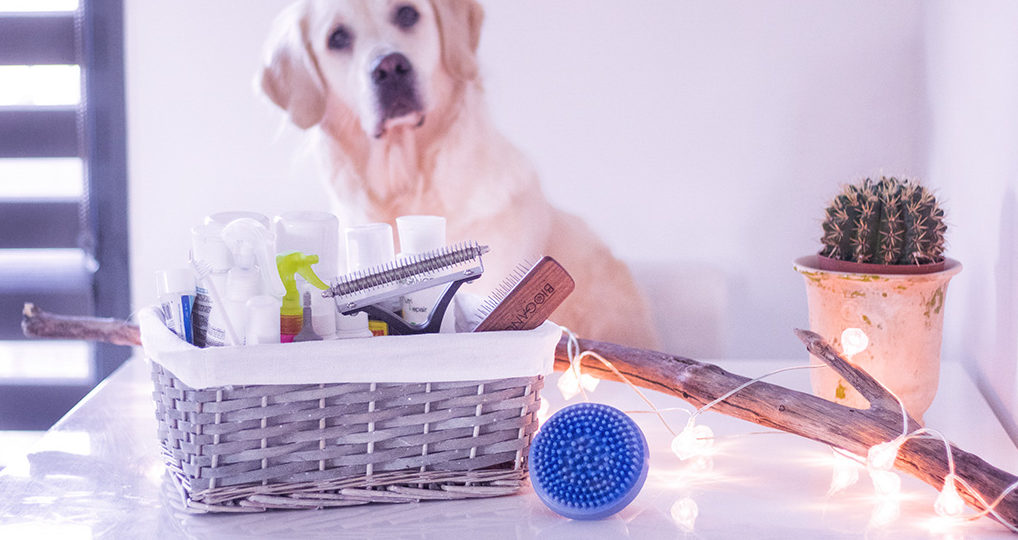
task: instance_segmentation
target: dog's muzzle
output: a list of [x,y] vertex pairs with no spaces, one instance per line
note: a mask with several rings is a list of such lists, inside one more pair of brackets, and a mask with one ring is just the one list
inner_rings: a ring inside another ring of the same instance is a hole
[[416,76],[411,63],[407,57],[401,53],[393,52],[380,57],[376,61],[371,71],[371,75],[378,107],[379,117],[379,124],[376,136],[380,137],[385,131],[391,120],[400,119],[406,117],[414,123],[418,125],[423,122],[422,107],[416,88]]

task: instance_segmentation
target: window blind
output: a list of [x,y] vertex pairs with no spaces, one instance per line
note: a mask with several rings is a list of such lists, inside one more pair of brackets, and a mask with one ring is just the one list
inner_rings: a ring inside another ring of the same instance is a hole
[[[118,0],[31,0],[0,0],[0,429],[46,429],[128,356],[130,350],[81,343],[35,342],[22,338],[20,326],[22,304],[30,301],[53,313],[127,318],[130,304],[127,267],[125,118],[124,114],[122,2]],[[49,6],[56,6],[48,11],[24,11]]]

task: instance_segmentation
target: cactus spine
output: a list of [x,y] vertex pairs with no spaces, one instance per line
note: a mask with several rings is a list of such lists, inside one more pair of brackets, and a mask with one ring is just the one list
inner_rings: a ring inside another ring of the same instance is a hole
[[828,208],[823,225],[822,249],[820,254],[830,258],[857,262],[883,264],[925,264],[939,261],[942,257],[946,227],[943,212],[932,193],[924,187],[905,179],[881,177],[878,182],[868,178],[858,184],[846,186],[843,192],[836,197]]

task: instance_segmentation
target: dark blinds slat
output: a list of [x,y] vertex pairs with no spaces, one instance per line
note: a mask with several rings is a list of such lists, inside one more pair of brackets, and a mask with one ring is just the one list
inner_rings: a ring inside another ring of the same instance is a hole
[[58,64],[78,64],[75,50],[74,13],[46,14],[33,14],[6,15],[0,16],[0,64],[15,65]]
[[77,121],[78,113],[76,107],[54,107],[8,108],[0,108],[0,158],[15,157],[76,157],[79,153]]
[[80,202],[75,200],[59,200],[55,201],[0,201],[0,249],[21,248],[72,248],[78,246]]

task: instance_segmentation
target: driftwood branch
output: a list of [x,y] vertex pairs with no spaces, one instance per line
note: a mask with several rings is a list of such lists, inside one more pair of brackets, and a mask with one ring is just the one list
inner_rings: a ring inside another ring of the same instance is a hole
[[[715,405],[711,410],[797,435],[863,456],[874,445],[894,439],[902,434],[903,425],[901,408],[897,400],[869,375],[844,359],[817,334],[802,330],[795,331],[812,354],[832,367],[870,401],[870,409],[854,409],[811,395],[764,382],[755,383]],[[752,379],[730,373],[717,366],[673,355],[626,347],[620,345],[580,339],[580,350],[594,352],[604,357],[633,384],[681,398],[699,408]],[[1018,478],[952,445],[956,476],[972,487],[971,491],[958,484],[960,494],[970,506],[981,511],[986,507],[980,498],[990,504]],[[949,471],[945,445],[941,439],[912,438],[901,447],[895,466],[940,490]],[[1018,492],[1011,492],[994,509],[1010,525],[1018,524]],[[617,376],[597,359],[585,357],[582,363],[583,372],[604,380],[620,380]],[[563,337],[556,350],[555,369],[560,372],[568,369],[567,338]],[[908,418],[910,432],[920,427],[914,419]]]
[[66,316],[47,313],[30,303],[25,303],[23,310],[22,329],[25,337],[98,341],[128,346],[141,344],[139,328],[137,326],[121,320],[86,317]]
[[[903,423],[900,405],[883,387],[868,374],[845,360],[817,334],[802,330],[795,330],[809,352],[833,368],[871,403],[870,409],[854,409],[811,395],[761,381],[751,385],[714,406],[717,412],[794,434],[862,456],[874,445],[891,440],[901,435]],[[606,359],[633,384],[678,397],[697,407],[702,407],[751,379],[728,372],[715,365],[668,354],[581,339],[580,350],[596,352]],[[52,315],[26,303],[22,328],[27,336],[36,337],[97,340],[123,345],[141,345],[138,327],[124,321]],[[952,445],[955,473],[971,490],[959,483],[959,491],[968,504],[980,511],[986,509],[983,501],[992,502],[1018,478]],[[944,443],[938,439],[910,438],[901,448],[895,466],[940,490],[949,469]],[[1018,495],[1017,491],[1009,494],[995,508],[1004,521],[1012,525],[1018,524]],[[585,357],[582,363],[583,372],[606,380],[619,380],[616,374],[595,358]],[[561,371],[568,369],[567,338],[563,337],[556,350],[555,369]],[[913,418],[907,418],[910,431],[921,427]]]

